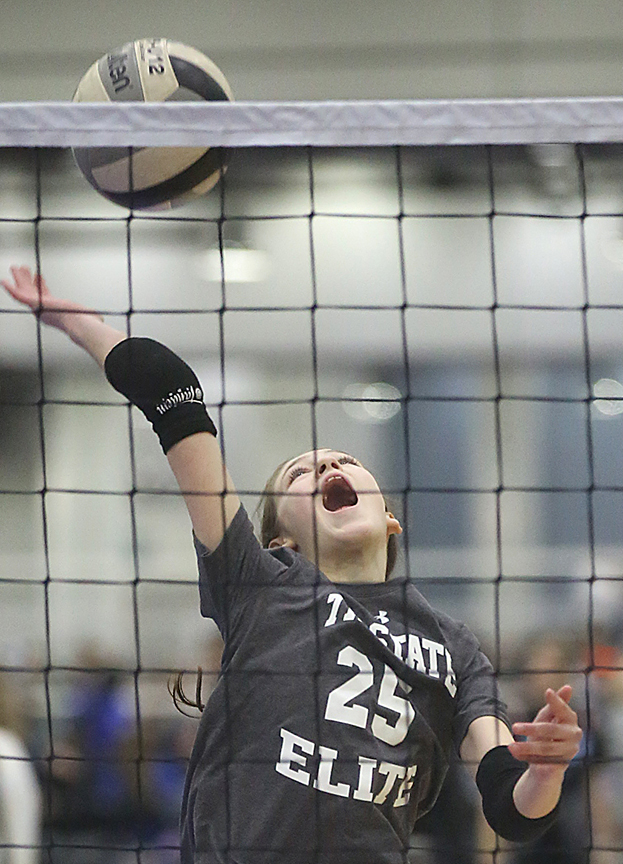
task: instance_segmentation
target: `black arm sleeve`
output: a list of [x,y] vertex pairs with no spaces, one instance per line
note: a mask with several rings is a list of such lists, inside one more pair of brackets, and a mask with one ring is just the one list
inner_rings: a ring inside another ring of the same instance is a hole
[[532,819],[525,817],[517,810],[513,798],[513,792],[515,785],[528,766],[528,763],[516,760],[506,746],[502,745],[488,751],[481,761],[477,772],[476,781],[482,797],[483,812],[490,826],[502,837],[510,841],[525,842],[536,839],[550,827],[557,817],[558,805],[548,814],[540,818]]
[[165,453],[177,442],[197,432],[205,431],[216,436],[216,428],[206,409],[200,384],[193,370],[179,357],[164,345],[152,339],[132,337],[120,342],[110,351],[105,360],[105,373],[112,386],[140,409],[151,423]]

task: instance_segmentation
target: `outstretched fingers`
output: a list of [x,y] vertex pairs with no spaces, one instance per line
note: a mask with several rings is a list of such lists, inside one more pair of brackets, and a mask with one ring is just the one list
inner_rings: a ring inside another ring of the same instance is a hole
[[508,746],[513,756],[521,761],[532,763],[547,763],[568,764],[577,754],[582,736],[581,729],[570,725],[558,725],[555,734],[547,728],[549,724],[518,724],[520,728],[512,730],[517,734],[527,736],[527,740],[516,742]]
[[10,270],[13,278],[12,281],[6,280],[1,280],[0,283],[7,292],[16,300],[28,306],[33,310],[41,307],[42,303],[43,297],[50,294],[43,278],[39,275],[33,276],[29,268],[24,266],[12,266]]
[[28,266],[14,266],[10,268],[12,280],[0,280],[0,285],[17,301],[27,306],[34,312],[40,315],[43,323],[62,328],[62,313],[74,313],[94,315],[103,320],[101,316],[90,309],[76,302],[59,298],[52,295],[43,277],[39,274],[33,274]]
[[526,739],[509,745],[509,750],[515,758],[531,763],[553,763],[566,765],[573,759],[579,750],[583,730],[579,727],[577,714],[569,704],[572,693],[572,689],[568,684],[556,691],[549,689],[545,693],[546,702],[532,722],[521,722],[513,724],[513,733]]
[[545,704],[539,711],[535,718],[535,721],[552,721],[564,723],[567,722],[577,722],[577,715],[570,706],[569,702],[572,695],[572,689],[569,685],[565,685],[557,691],[547,688],[545,695]]

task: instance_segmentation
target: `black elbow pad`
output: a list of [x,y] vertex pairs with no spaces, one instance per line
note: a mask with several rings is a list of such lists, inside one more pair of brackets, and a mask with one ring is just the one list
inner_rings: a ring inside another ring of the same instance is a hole
[[110,351],[105,360],[105,373],[112,386],[142,411],[155,430],[165,453],[177,442],[195,433],[205,431],[216,436],[217,430],[206,409],[200,384],[194,372],[187,363],[165,346],[153,339],[132,337],[120,342]]
[[476,781],[481,794],[483,811],[488,823],[498,835],[508,840],[518,842],[526,842],[536,839],[552,825],[556,818],[558,810],[558,805],[548,814],[540,818],[532,819],[525,817],[517,810],[513,798],[513,790],[518,780],[528,767],[528,763],[519,761],[512,756],[507,746],[502,745],[489,750],[480,762],[476,777]]

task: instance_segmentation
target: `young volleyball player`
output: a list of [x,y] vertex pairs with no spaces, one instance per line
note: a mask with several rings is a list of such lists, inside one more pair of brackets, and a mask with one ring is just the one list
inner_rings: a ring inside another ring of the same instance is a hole
[[530,840],[548,827],[555,817],[565,769],[578,750],[581,735],[568,686],[544,693],[544,704],[533,723],[516,723],[512,731],[526,740],[515,742],[495,691],[492,669],[468,629],[431,609],[410,579],[387,579],[388,550],[401,530],[371,473],[351,455],[325,448],[290,459],[273,474],[264,522],[264,547],[257,541],[222,461],[214,425],[204,406],[199,382],[187,364],[158,342],[124,336],[84,307],[52,297],[41,278],[18,266],[2,284],[13,297],[40,315],[42,322],[62,330],[102,366],[111,384],[144,412],[156,431],[185,499],[192,522],[198,559],[201,613],[216,620],[225,643],[221,675],[203,713],[191,758],[182,806],[182,864],[404,864],[414,823],[436,800],[453,747],[475,767],[486,818],[496,831],[510,840]]

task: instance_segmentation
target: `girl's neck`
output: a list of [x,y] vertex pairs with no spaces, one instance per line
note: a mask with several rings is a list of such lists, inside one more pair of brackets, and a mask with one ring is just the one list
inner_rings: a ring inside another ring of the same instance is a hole
[[319,568],[330,581],[337,583],[353,584],[362,583],[370,584],[384,582],[386,578],[387,556],[386,548],[384,546],[372,555],[368,549],[364,554],[350,556],[336,560],[329,559],[320,561]]

